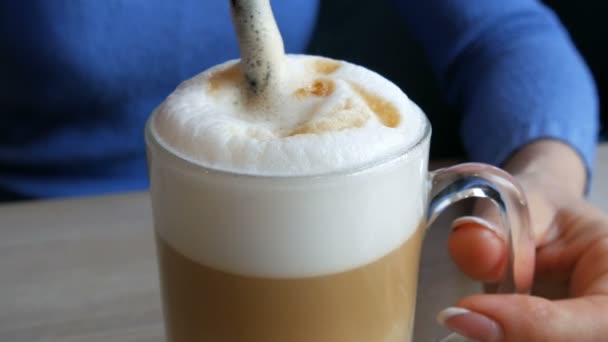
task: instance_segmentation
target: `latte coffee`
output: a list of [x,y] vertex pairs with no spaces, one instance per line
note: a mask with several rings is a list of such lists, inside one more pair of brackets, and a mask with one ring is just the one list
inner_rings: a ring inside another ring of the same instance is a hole
[[231,0],[231,8],[242,59],[218,65],[181,84],[154,112],[146,128],[151,188],[167,337],[170,342],[400,342],[411,340],[420,249],[424,232],[427,195],[427,165],[430,129],[423,113],[396,85],[370,70],[345,62],[312,56],[286,55],[268,0]]
[[168,342],[212,342],[312,342],[403,342],[411,339],[420,249],[424,232],[427,189],[428,124],[422,112],[392,83],[373,72],[349,63],[311,56],[287,56],[285,65],[292,78],[283,89],[289,95],[274,104],[273,111],[251,111],[242,101],[241,77],[236,60],[217,66],[185,82],[157,109],[148,124],[147,134],[152,196]]

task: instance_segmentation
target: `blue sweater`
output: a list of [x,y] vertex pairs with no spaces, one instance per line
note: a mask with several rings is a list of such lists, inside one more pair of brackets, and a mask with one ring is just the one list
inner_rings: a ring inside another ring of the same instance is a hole
[[[179,82],[215,64],[239,56],[226,0],[111,0],[97,1],[75,0],[0,1],[0,38],[3,49],[0,59],[0,191],[31,197],[50,197],[145,189],[147,181],[142,127],[150,113]],[[565,141],[579,151],[588,166],[592,164],[598,127],[597,98],[591,76],[564,29],[552,13],[535,0],[490,1],[486,0],[394,0],[410,30],[421,42],[450,103],[463,114],[462,138],[472,159],[498,165],[519,147],[536,139],[553,138]],[[288,52],[302,52],[311,34],[318,9],[317,0],[281,0],[272,3]]]

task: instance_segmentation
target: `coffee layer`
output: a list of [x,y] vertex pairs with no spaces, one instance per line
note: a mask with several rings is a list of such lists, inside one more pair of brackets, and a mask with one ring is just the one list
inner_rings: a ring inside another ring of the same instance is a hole
[[423,231],[421,226],[408,241],[391,253],[371,264],[346,272],[318,277],[291,279],[257,278],[223,272],[194,262],[173,249],[162,238],[158,238],[158,245],[164,306],[168,323],[167,337],[169,341],[298,342],[336,342],[340,341],[357,342],[400,342],[409,341],[412,334],[417,282],[419,252]]

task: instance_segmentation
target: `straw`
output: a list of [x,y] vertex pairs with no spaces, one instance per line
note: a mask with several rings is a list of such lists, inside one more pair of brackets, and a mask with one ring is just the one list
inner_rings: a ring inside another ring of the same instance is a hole
[[259,104],[268,104],[280,92],[282,80],[284,76],[284,63],[285,55],[283,42],[270,6],[270,0],[230,0],[231,12],[241,54],[241,67],[246,85],[248,99],[250,103]]

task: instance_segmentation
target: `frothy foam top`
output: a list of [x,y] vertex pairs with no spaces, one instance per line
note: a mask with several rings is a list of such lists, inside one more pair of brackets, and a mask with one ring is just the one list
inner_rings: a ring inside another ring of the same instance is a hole
[[157,154],[152,153],[151,178],[156,230],[161,238],[182,254],[203,265],[238,274],[268,277],[291,278],[325,275],[356,268],[379,259],[403,244],[424,221],[426,185],[426,158],[428,139],[417,149],[408,148],[422,139],[426,125],[424,114],[396,86],[372,71],[347,63],[317,57],[287,56],[285,63],[288,77],[282,79],[281,93],[267,100],[266,108],[247,105],[242,73],[237,62],[232,61],[213,68],[182,84],[156,111],[147,131],[167,150],[201,166],[243,174],[300,176],[323,174],[370,165],[395,153],[408,151],[406,157],[368,169],[353,176],[260,178],[256,177],[238,177],[229,173],[210,173],[203,177],[199,170],[155,161]]
[[230,61],[212,68],[183,83],[157,109],[152,124],[152,132],[165,147],[183,157],[210,168],[237,173],[282,176],[314,175],[359,167],[407,148],[419,141],[424,132],[425,120],[421,111],[397,86],[374,72],[350,63],[312,56],[289,55],[284,59],[288,76],[281,88],[282,93],[266,100],[267,105],[253,109],[245,101],[242,74],[237,61]]

